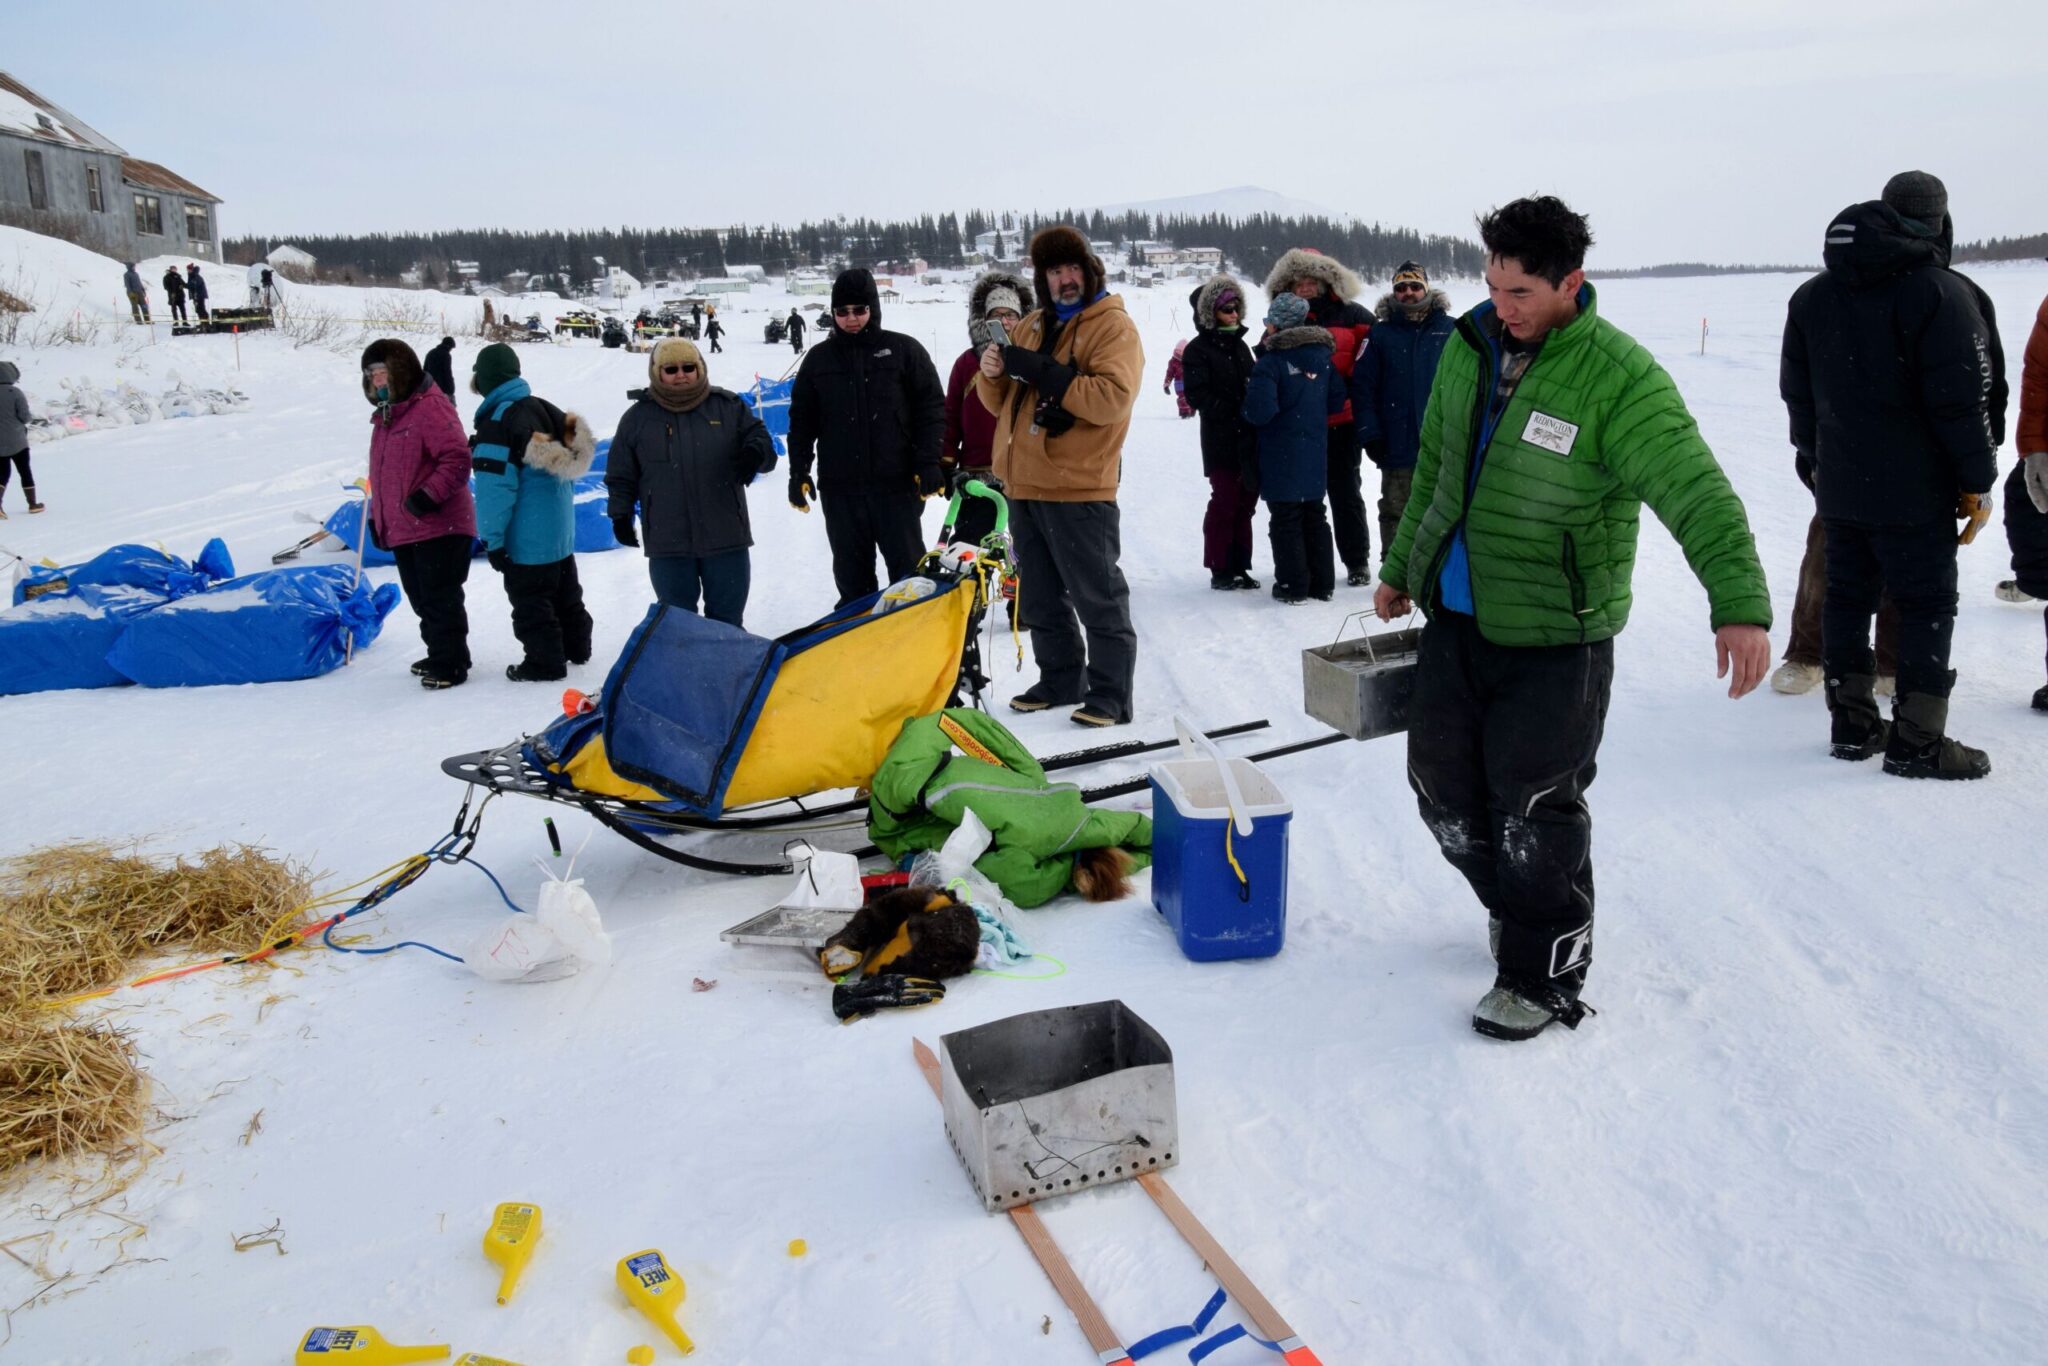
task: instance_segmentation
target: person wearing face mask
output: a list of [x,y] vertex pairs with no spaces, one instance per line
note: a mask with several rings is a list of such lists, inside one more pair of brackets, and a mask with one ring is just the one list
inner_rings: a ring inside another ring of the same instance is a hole
[[1181,354],[1186,399],[1198,415],[1202,468],[1211,490],[1203,522],[1203,564],[1210,572],[1212,590],[1256,590],[1261,584],[1249,574],[1253,551],[1253,523],[1258,501],[1257,435],[1242,415],[1246,388],[1256,361],[1245,339],[1243,286],[1229,274],[1217,274],[1197,288],[1190,297],[1197,334]]
[[1408,500],[1420,443],[1420,430],[1443,347],[1457,329],[1445,293],[1430,288],[1424,267],[1410,260],[1396,269],[1389,294],[1383,295],[1374,311],[1377,318],[1364,352],[1360,354],[1351,374],[1351,404],[1360,446],[1380,472],[1381,490],[1377,511],[1383,560]]
[[775,464],[775,450],[765,425],[735,393],[710,384],[705,358],[691,340],[665,337],[649,355],[649,386],[627,393],[633,404],[621,419],[609,450],[605,480],[614,532],[622,545],[643,548],[658,601],[702,615],[740,627],[750,588],[751,530],[744,488]]
[[478,525],[470,485],[470,447],[460,419],[448,397],[426,379],[418,357],[404,340],[385,338],[371,342],[361,356],[363,391],[373,408],[370,459],[370,532],[376,544],[392,552],[406,599],[416,613],[427,655],[411,667],[423,687],[436,691],[463,684],[470,668],[464,586],[469,570]]
[[485,542],[489,564],[502,575],[515,635],[524,649],[524,658],[504,671],[511,681],[558,681],[566,676],[567,665],[588,663],[592,652],[593,622],[584,604],[574,553],[574,482],[591,470],[595,441],[584,420],[534,395],[522,376],[516,351],[498,342],[479,351],[469,387],[480,398],[471,445],[479,537]]
[[791,390],[788,501],[794,509],[808,513],[810,500],[821,496],[839,607],[878,591],[874,560],[881,554],[890,583],[911,575],[923,553],[922,500],[945,492],[942,447],[946,400],[933,363],[922,345],[906,334],[882,330],[878,290],[869,271],[855,267],[839,274],[832,291],[834,329],[804,356]]
[[1028,248],[1041,307],[1021,319],[1009,345],[983,348],[976,384],[983,401],[998,417],[991,459],[1012,500],[1012,530],[1020,583],[1018,621],[1030,631],[1040,678],[1009,701],[1013,710],[1029,712],[1078,703],[1068,717],[1082,726],[1107,727],[1132,721],[1137,642],[1120,557],[1120,518],[1117,500],[1124,444],[1143,374],[1144,358],[1140,336],[1120,297],[1106,292],[1104,267],[1081,232],[1063,223],[1038,230]]
[[[974,387],[981,349],[991,342],[990,323],[1000,324],[1007,336],[1034,306],[1032,287],[1019,276],[993,269],[978,277],[971,288],[968,313],[969,346],[956,358],[947,385],[941,459],[950,480],[962,473],[989,473],[996,418]],[[964,498],[955,539],[976,544],[994,528],[995,505],[986,499]]]

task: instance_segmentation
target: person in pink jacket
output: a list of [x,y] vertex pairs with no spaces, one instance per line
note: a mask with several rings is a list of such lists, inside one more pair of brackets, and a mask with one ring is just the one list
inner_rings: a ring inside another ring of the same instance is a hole
[[405,341],[387,338],[371,342],[362,355],[363,390],[373,407],[370,456],[371,530],[375,543],[393,553],[404,593],[416,613],[428,655],[411,666],[424,688],[443,689],[463,684],[470,668],[464,590],[476,538],[475,506],[469,485],[470,455],[465,428],[450,399],[426,379],[416,354]]
[[1184,353],[1188,343],[1185,339],[1177,342],[1165,373],[1164,392],[1175,395],[1179,418],[1186,419],[1195,416],[1196,410],[1186,396],[1184,372]]

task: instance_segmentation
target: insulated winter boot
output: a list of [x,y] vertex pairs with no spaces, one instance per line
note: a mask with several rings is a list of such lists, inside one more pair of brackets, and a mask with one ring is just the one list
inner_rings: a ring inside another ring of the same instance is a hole
[[1995,596],[1999,601],[2017,604],[2032,602],[2035,598],[2020,587],[2016,580],[2009,579],[2000,582],[1995,588]]
[[1309,600],[1306,594],[1276,583],[1271,591],[1271,595],[1277,601],[1285,605],[1303,605]]
[[519,663],[506,666],[505,675],[508,680],[516,682],[538,681],[543,682],[561,681],[566,677],[566,667],[559,665],[547,666],[530,661],[523,660]]
[[1373,577],[1369,570],[1362,568],[1358,568],[1349,570],[1346,581],[1348,587],[1368,587],[1373,585]]
[[1040,690],[1040,685],[1034,685],[1010,699],[1008,705],[1014,711],[1022,713],[1033,713],[1047,710],[1053,707],[1078,703],[1081,698],[1056,696]]
[[1944,736],[1950,699],[1927,694],[1904,693],[1895,700],[1892,732],[1883,763],[1884,773],[1902,777],[1965,780],[1988,776],[1991,766],[1987,753]]
[[410,672],[417,677],[424,676],[431,667],[431,660],[427,658],[422,658],[410,664]]
[[1833,757],[1848,761],[1862,761],[1883,752],[1891,738],[1892,728],[1880,715],[1874,697],[1875,679],[1869,675],[1851,675],[1826,681],[1826,697],[1831,716],[1831,752]]
[[1237,591],[1240,587],[1236,574],[1229,572],[1212,572],[1211,579],[1211,589],[1217,591]]
[[467,681],[467,670],[431,665],[419,672],[419,681],[422,687],[429,690],[444,690],[458,686]]
[[1261,583],[1246,571],[1241,570],[1236,573],[1233,586],[1238,589],[1248,591],[1255,591],[1261,587]]
[[1534,985],[1499,974],[1494,986],[1479,1002],[1472,1017],[1474,1031],[1489,1037],[1509,1041],[1521,1041],[1534,1037],[1554,1022],[1575,1030],[1587,1014],[1598,1014],[1592,1008],[1548,985]]
[[28,511],[33,514],[45,511],[45,505],[37,500],[34,485],[23,484],[23,492],[28,504]]
[[2048,713],[2048,685],[2044,685],[2033,694],[2031,705],[2034,710]]
[[1819,665],[1800,663],[1787,660],[1771,675],[1770,684],[1773,691],[1787,695],[1804,695],[1823,683],[1823,671]]

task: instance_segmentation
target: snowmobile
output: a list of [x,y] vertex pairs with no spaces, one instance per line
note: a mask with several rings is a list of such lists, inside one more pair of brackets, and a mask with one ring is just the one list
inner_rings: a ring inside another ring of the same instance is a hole
[[764,342],[771,344],[776,344],[784,342],[787,336],[787,321],[785,317],[778,316],[771,318],[764,326]]
[[600,336],[602,345],[608,349],[616,349],[626,346],[628,335],[625,325],[616,317],[607,316],[602,322]]

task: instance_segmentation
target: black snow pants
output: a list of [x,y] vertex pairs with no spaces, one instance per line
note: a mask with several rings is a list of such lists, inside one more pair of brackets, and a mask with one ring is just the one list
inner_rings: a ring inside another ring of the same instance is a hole
[[[2025,486],[2023,461],[2016,464],[2004,485],[2004,521],[2015,579],[2021,589],[2038,598],[2048,598],[2048,516],[2035,508]],[[2048,608],[2044,608],[2044,624],[2048,624]]]
[[505,592],[510,604],[514,633],[524,649],[524,663],[537,672],[554,674],[570,663],[585,663],[591,658],[594,623],[584,603],[574,554],[552,563],[531,565],[507,562],[503,575]]
[[474,540],[469,534],[454,534],[392,548],[403,593],[417,616],[428,662],[437,670],[467,672],[472,663],[467,643],[467,623],[464,587],[470,568]]
[[1298,502],[1268,502],[1269,535],[1274,568],[1274,591],[1299,596],[1329,597],[1334,589],[1334,566],[1331,531],[1321,500]]
[[1481,904],[1501,922],[1498,968],[1508,977],[1577,998],[1590,966],[1594,906],[1590,813],[1584,794],[1594,779],[1612,682],[1613,641],[1550,647],[1503,647],[1484,640],[1473,616],[1441,610],[1423,629],[1408,732],[1409,777],[1424,821],[1447,859],[1468,881]]
[[1370,570],[1371,566],[1367,513],[1362,488],[1361,453],[1354,423],[1347,422],[1327,427],[1327,498],[1337,553],[1348,571]]
[[1899,696],[1922,694],[1947,698],[1954,680],[1948,666],[1958,600],[1956,522],[1950,517],[1931,523],[1905,527],[1871,527],[1832,518],[1825,522],[1827,581],[1822,623],[1824,668],[1830,678],[1873,674],[1877,665],[1870,641],[1871,624],[1882,595],[1888,595],[1899,612],[1896,685]]
[[874,559],[880,551],[890,583],[912,574],[923,553],[922,502],[914,493],[825,492],[821,497],[839,607],[878,590]]

